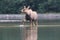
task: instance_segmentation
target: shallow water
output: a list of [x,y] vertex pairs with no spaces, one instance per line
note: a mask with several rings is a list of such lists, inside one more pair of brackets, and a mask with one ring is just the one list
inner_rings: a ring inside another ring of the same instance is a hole
[[38,40],[60,40],[60,26],[58,27],[39,27],[38,32]]
[[[21,27],[0,27],[0,40],[23,40],[23,28]],[[38,30],[38,40],[60,40],[60,26],[56,27],[58,26],[54,27],[39,27]]]

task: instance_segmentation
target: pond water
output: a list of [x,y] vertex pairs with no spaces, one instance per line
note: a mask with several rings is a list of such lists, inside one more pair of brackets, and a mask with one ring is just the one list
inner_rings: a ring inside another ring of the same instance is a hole
[[[17,27],[19,26],[15,27],[11,26],[11,27],[5,25],[5,27],[0,27],[0,40],[23,40],[23,27]],[[49,24],[48,26],[42,27],[40,26],[38,29],[38,40],[60,40],[60,26],[58,26],[52,27],[54,26],[49,27]]]

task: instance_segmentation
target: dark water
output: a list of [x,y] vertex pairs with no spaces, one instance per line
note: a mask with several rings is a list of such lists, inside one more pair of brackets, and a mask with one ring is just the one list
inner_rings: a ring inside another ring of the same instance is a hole
[[18,28],[8,28],[4,27],[6,28],[0,28],[0,40],[21,40],[21,30]]
[[40,27],[38,30],[38,40],[60,40],[60,27]]
[[[60,26],[58,27],[39,27],[38,30],[38,40],[60,40]],[[6,28],[1,27],[0,30],[0,40],[24,40],[22,39],[23,35],[22,37],[23,32],[22,34],[23,31],[22,28],[16,27],[11,27],[13,28],[9,27],[4,27]]]

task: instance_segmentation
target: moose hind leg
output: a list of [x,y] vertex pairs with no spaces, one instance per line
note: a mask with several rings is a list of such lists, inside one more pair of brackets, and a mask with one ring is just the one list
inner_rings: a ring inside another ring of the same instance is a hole
[[33,21],[35,22],[35,26],[37,27],[38,25],[38,20]]
[[32,29],[33,25],[33,21],[31,19],[30,24],[30,29]]

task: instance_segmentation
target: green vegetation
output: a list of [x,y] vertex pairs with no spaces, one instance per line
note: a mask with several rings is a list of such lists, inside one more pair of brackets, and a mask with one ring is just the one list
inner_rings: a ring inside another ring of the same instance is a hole
[[32,9],[40,13],[53,12],[60,12],[60,0],[0,0],[0,14],[15,14],[13,13],[18,14],[20,13],[20,11],[24,5],[28,5],[26,6],[30,5]]

